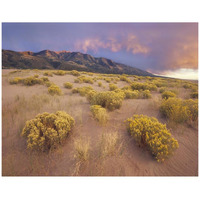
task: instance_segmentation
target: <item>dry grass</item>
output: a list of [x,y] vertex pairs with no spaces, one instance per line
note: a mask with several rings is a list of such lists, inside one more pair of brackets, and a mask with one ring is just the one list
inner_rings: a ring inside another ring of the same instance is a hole
[[75,140],[74,143],[74,147],[75,151],[74,156],[78,161],[87,161],[89,159],[89,155],[90,143],[89,139],[87,139],[79,138]]
[[100,157],[104,158],[108,156],[116,156],[122,154],[123,144],[123,142],[122,142],[118,132],[116,131],[112,132],[103,133],[101,136],[100,141]]

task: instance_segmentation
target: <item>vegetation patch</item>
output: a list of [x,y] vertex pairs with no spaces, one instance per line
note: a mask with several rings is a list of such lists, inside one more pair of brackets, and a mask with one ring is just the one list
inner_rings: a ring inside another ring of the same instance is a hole
[[69,115],[66,113],[62,111],[57,111],[54,115],[54,113],[50,114],[46,112],[41,114],[37,115],[34,119],[27,121],[25,127],[23,128],[22,135],[23,136],[27,138],[27,147],[28,149],[32,149],[44,151],[49,150],[56,147],[57,145],[61,144],[68,135],[72,129],[75,123],[74,119]]
[[66,74],[67,72],[62,70],[59,70],[52,72],[56,75],[62,76]]
[[167,99],[171,97],[176,97],[176,94],[174,92],[170,91],[164,91],[162,94],[162,98],[165,99]]
[[108,119],[108,115],[106,109],[102,107],[99,105],[92,105],[90,108],[91,111],[93,115],[93,117],[99,121],[99,123],[103,125],[106,124],[106,123]]
[[90,100],[90,103],[93,105],[99,105],[103,107],[108,109],[108,110],[112,111],[121,107],[122,103],[123,100],[125,96],[123,92],[119,91],[115,92],[116,91],[107,91],[105,92],[98,92],[94,93]]
[[119,88],[114,84],[109,84],[109,87],[110,91],[114,91],[115,90]]
[[173,155],[174,150],[175,150],[179,147],[178,142],[178,141],[174,139],[171,135],[171,134],[168,129],[167,131],[166,125],[161,123],[155,118],[142,115],[135,115],[132,117],[127,119],[126,121],[127,125],[127,129],[128,131],[135,140],[140,146],[147,147],[147,149],[151,151],[152,154],[158,162],[162,162],[171,155]]
[[62,95],[62,91],[59,86],[58,86],[54,84],[52,84],[52,86],[51,84],[49,88],[48,86],[48,93],[53,96],[54,95]]
[[39,76],[34,75],[36,76],[32,76],[25,78],[16,77],[10,80],[9,83],[12,84],[22,84],[26,86],[32,86],[37,84],[42,85],[43,85],[47,82],[49,82],[49,79],[45,77],[39,78],[37,77]]
[[64,83],[64,87],[68,89],[72,89],[73,85],[73,84],[69,82],[65,82],[67,83]]
[[188,99],[190,100],[184,100],[177,98],[170,98],[168,99],[163,101],[160,108],[160,112],[167,118],[171,120],[176,123],[182,123],[192,121],[197,121],[198,119],[198,100]]

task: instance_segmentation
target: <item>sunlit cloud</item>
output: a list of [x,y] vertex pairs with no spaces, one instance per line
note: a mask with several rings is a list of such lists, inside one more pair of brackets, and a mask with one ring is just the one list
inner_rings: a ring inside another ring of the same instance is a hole
[[75,47],[76,49],[84,52],[85,53],[89,51],[97,52],[101,49],[108,49],[113,52],[118,52],[122,50],[124,50],[133,54],[146,54],[150,51],[149,47],[146,46],[140,43],[138,38],[135,35],[131,34],[126,37],[121,37],[117,39],[114,37],[109,37],[102,39],[98,37],[91,38],[87,38],[83,40],[80,40],[75,43]]
[[173,78],[188,79],[193,80],[197,80],[198,78],[198,70],[196,69],[192,69],[180,68],[182,69],[172,70],[171,71],[169,70],[165,71],[160,74],[157,74],[157,75],[169,77]]

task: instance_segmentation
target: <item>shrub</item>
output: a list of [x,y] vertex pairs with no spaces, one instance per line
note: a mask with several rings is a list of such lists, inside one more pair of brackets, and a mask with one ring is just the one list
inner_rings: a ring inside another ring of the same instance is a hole
[[176,97],[176,94],[170,91],[166,91],[162,93],[162,97],[163,99],[167,99],[171,97]]
[[58,70],[53,72],[55,75],[59,75],[62,76],[66,74],[67,72],[62,70]]
[[[94,91],[94,89],[90,86],[85,86],[83,87],[77,88],[78,93],[82,96],[86,96],[90,91]],[[74,92],[73,91],[73,93],[74,93]]]
[[41,114],[37,115],[34,119],[27,121],[25,127],[23,128],[22,135],[23,136],[27,138],[27,148],[31,149],[42,150],[42,151],[49,150],[56,147],[59,144],[61,144],[70,132],[75,123],[74,119],[69,115],[66,113],[62,111],[58,111],[54,114],[50,114],[46,112]]
[[166,88],[165,87],[161,87],[159,90],[160,94],[161,93],[165,92]]
[[73,85],[73,84],[69,82],[65,82],[67,83],[64,83],[64,87],[68,89],[72,89]]
[[190,99],[191,100],[184,100],[177,98],[170,98],[168,99],[163,101],[160,108],[160,112],[167,118],[171,120],[176,123],[182,123],[192,121],[196,121],[198,118],[198,102],[199,101]]
[[151,98],[151,96],[152,96],[149,90],[145,90],[143,91],[138,95],[142,98],[145,99],[147,99]]
[[124,81],[128,83],[131,83],[131,80],[127,77],[125,75],[121,75],[120,78],[121,81]]
[[54,75],[52,74],[54,73],[47,71],[43,73],[44,76],[48,76],[52,77]]
[[98,120],[100,123],[101,124],[103,125],[104,123],[105,125],[108,119],[108,117],[106,109],[102,107],[99,105],[92,105],[90,108],[90,109],[92,113],[94,118]]
[[19,77],[15,77],[14,79],[9,80],[9,83],[12,84],[17,84],[22,83],[22,81],[23,79]]
[[191,89],[192,88],[192,84],[188,83],[186,83],[182,86],[186,89]]
[[124,90],[125,98],[128,99],[135,99],[139,98],[139,91],[137,90],[132,91],[130,90]]
[[93,84],[94,83],[93,78],[82,76],[81,76],[77,78],[79,83],[84,83],[82,82],[87,83]]
[[34,78],[38,78],[39,76],[40,75],[36,74],[35,73]]
[[104,80],[108,83],[112,82],[111,81],[111,79],[109,78],[104,78]]
[[73,69],[70,73],[71,75],[76,76],[80,76],[80,73],[78,71],[74,70]]
[[162,162],[171,155],[173,155],[174,150],[175,150],[179,147],[178,142],[178,141],[173,138],[172,138],[171,134],[167,129],[165,124],[159,123],[159,121],[155,118],[142,115],[135,115],[131,118],[126,119],[127,126],[127,130],[140,146],[148,147],[146,148],[151,151],[152,154],[158,162]]
[[151,83],[146,83],[134,82],[131,84],[131,88],[134,90],[144,90],[157,91],[157,86],[156,85]]
[[198,98],[198,91],[194,92],[193,91],[190,95],[191,98]]
[[78,88],[73,88],[72,91],[72,93],[78,93]]
[[90,102],[93,105],[101,105],[101,106],[110,110],[119,109],[121,107],[122,103],[123,100],[125,96],[123,92],[105,91],[107,92],[97,92],[92,98]]
[[98,82],[98,86],[101,87],[102,86],[102,82]]
[[62,95],[62,91],[61,91],[60,87],[54,84],[52,84],[48,89],[48,93],[52,95]]
[[114,84],[109,84],[110,91],[112,91],[118,89],[118,87]]

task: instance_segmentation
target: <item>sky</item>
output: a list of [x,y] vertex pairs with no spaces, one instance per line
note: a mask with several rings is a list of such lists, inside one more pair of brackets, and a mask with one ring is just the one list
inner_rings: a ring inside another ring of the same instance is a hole
[[191,79],[198,79],[198,23],[2,23],[2,49],[21,51],[30,51],[37,52],[46,49],[56,51],[66,50],[69,51],[86,53],[96,57],[103,57],[111,59],[114,61],[144,70],[155,74],[178,78]]

